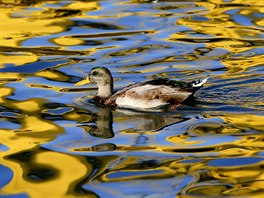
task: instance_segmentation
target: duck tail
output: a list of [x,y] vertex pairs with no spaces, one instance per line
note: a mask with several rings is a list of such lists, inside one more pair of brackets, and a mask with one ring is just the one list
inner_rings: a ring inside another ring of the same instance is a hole
[[207,82],[208,78],[207,78],[200,80],[200,79],[196,81],[194,81],[190,83],[192,87],[198,87],[196,88],[200,87]]

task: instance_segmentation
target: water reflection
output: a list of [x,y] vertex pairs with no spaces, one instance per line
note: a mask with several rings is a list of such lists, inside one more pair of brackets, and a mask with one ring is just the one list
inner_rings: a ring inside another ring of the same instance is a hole
[[[261,197],[263,189],[263,87],[263,26],[262,1],[242,0],[196,0],[190,1],[168,0],[150,1],[146,0],[106,1],[51,1],[19,0],[15,1],[1,0],[0,7],[1,30],[0,35],[0,90],[1,176],[0,183],[2,196],[27,197],[113,197],[223,197]],[[90,104],[78,105],[72,101],[85,94],[92,95],[95,91],[93,86],[76,89],[73,84],[84,77],[92,66],[107,66],[113,74],[117,89],[132,83],[156,77],[174,78],[187,81],[209,75],[210,79],[205,87],[196,93],[196,103],[180,106],[175,112],[155,112],[147,113],[115,110],[94,106]]]
[[[20,174],[23,176],[16,179],[12,179],[10,183],[5,187],[5,192],[12,192],[12,194],[18,194],[25,191],[25,187],[27,189],[27,193],[24,193],[25,197],[38,197],[41,193],[41,196],[51,196],[51,192],[53,196],[59,197],[67,195],[76,196],[87,196],[96,197],[93,193],[81,189],[78,185],[87,175],[91,174],[92,168],[91,164],[87,162],[84,158],[76,156],[71,156],[66,154],[58,153],[53,152],[40,149],[36,149],[29,151],[16,153],[8,156],[5,161],[8,162],[7,166],[14,168],[16,176]],[[66,166],[61,162],[67,162],[67,166]]]
[[111,109],[107,107],[103,108],[99,108],[98,114],[94,116],[95,122],[95,126],[91,125],[84,123],[83,123],[80,125],[79,126],[81,127],[92,136],[94,136],[102,138],[110,138],[114,137],[114,133],[112,127],[112,123],[113,121]]
[[[79,98],[75,101],[76,105],[83,109],[87,110],[86,114],[92,115],[92,117],[87,123],[87,120],[79,122],[77,126],[82,128],[92,137],[101,138],[105,139],[114,138],[116,130],[113,129],[113,125],[118,122],[118,128],[117,130],[127,134],[132,133],[137,133],[138,135],[134,141],[134,146],[147,145],[151,144],[156,142],[150,142],[148,135],[144,133],[150,133],[157,132],[168,126],[178,123],[183,122],[190,119],[170,114],[163,114],[155,113],[137,112],[123,109],[119,109],[113,110],[111,108],[103,106],[97,106],[90,100],[85,97],[81,97],[83,98]],[[74,151],[108,151],[118,149],[123,149],[112,142],[115,140],[107,140],[103,141],[100,139],[93,139],[92,143],[90,140],[86,143],[89,145],[90,143],[94,144],[89,147],[73,148]],[[88,138],[84,136],[80,141],[80,144],[85,144],[84,139]],[[81,112],[82,116],[85,112]]]

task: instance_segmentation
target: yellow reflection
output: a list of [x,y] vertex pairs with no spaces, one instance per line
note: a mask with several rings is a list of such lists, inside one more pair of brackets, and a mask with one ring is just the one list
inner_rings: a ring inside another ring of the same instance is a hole
[[[1,9],[0,15],[1,21],[1,26],[6,28],[1,28],[0,35],[1,45],[8,46],[19,46],[21,41],[31,38],[35,36],[52,34],[64,31],[64,30],[73,23],[68,20],[62,19],[56,19],[34,20],[30,20],[27,18],[12,18],[12,15],[15,13],[13,9]],[[17,12],[22,11],[24,11],[17,7],[15,8]]]
[[62,77],[53,71],[47,70],[42,70],[44,71],[40,71],[36,73],[36,76],[45,77],[43,78],[50,79],[60,79],[58,78]]
[[[255,154],[256,154],[257,151],[256,150],[252,150],[239,148],[229,148],[231,149],[226,149],[219,151],[219,154],[222,156],[251,156]],[[234,141],[233,143],[237,144],[235,145],[240,145],[242,143],[240,139],[239,141]],[[218,149],[221,149],[221,146],[219,146]]]
[[[228,115],[220,116],[216,116],[222,119],[227,123],[234,125],[239,128],[244,129],[248,128],[257,130],[258,131],[262,131],[264,130],[264,126],[263,119],[264,121],[264,116],[251,114],[226,114]],[[210,117],[212,116],[207,116]],[[227,129],[228,131],[228,128]]]
[[[139,169],[133,170],[126,170],[124,169],[116,171],[111,171],[104,175],[103,174],[102,180],[106,182],[113,182],[131,180],[142,179],[146,178],[146,179],[151,177],[152,179],[157,178],[155,179],[161,178],[174,177],[172,176],[176,173],[174,171],[169,168],[165,167],[159,167],[159,168],[143,170],[137,170]],[[124,176],[125,174],[129,174],[131,176]]]
[[264,174],[262,173],[263,174],[258,174],[257,178],[256,176],[255,179],[255,183],[254,181],[251,185],[251,187],[255,187],[262,190],[263,192],[264,188],[263,182],[264,180]]
[[[9,82],[10,81],[23,81],[24,79],[20,73],[7,73],[9,72],[1,73],[0,71],[0,84],[4,84]],[[7,95],[8,95],[8,93],[9,88],[2,87],[1,90],[2,91],[3,91],[2,95],[0,92],[0,97]],[[7,90],[7,93],[5,93],[5,90],[6,92]],[[1,98],[0,100],[1,102]]]
[[0,54],[0,68],[3,68],[6,63],[11,64],[17,65],[21,65],[32,62],[36,62],[38,59],[38,57],[30,53],[25,53],[27,54],[19,55],[10,55]]
[[[172,34],[168,40],[173,41],[177,41],[181,39],[197,39],[206,44],[207,47],[211,49],[218,48],[223,48],[227,50],[232,54],[239,54],[254,48],[256,48],[249,45],[248,41],[255,41],[260,42],[262,33],[261,28],[242,25],[235,21],[232,14],[229,14],[229,11],[235,11],[237,12],[236,15],[240,15],[247,18],[258,26],[264,22],[258,18],[254,18],[253,14],[255,13],[264,11],[260,6],[263,5],[263,1],[253,0],[245,0],[247,1],[238,0],[232,1],[232,4],[236,4],[250,5],[250,7],[238,7],[236,11],[234,7],[230,6],[218,6],[216,5],[229,4],[222,0],[214,0],[209,2],[196,2],[198,7],[204,7],[208,9],[203,16],[208,20],[196,20],[191,17],[185,17],[177,20],[177,25],[181,25],[189,27],[197,34],[208,35],[208,37],[201,37],[194,34],[194,36],[180,32]],[[228,68],[227,73],[217,76],[221,78],[225,78],[239,72],[239,75],[251,67],[257,66],[262,64],[264,58],[263,54],[250,57],[242,57],[239,59],[230,58],[220,61]],[[217,40],[210,40],[210,42],[206,42],[206,38],[216,38]]]
[[35,73],[36,76],[39,76],[45,78],[45,79],[58,80],[67,82],[70,78],[70,77],[62,73],[55,70],[51,70],[45,69],[47,70],[43,70]]
[[[82,158],[49,151],[38,153],[34,159],[35,167],[42,166],[52,168],[50,169],[59,171],[57,176],[46,181],[37,182],[27,177],[28,167],[19,161],[9,159],[9,156],[18,154],[25,151],[29,151],[34,152],[39,145],[52,140],[58,135],[64,132],[63,128],[55,123],[42,117],[42,112],[45,108],[45,104],[49,101],[39,98],[32,98],[18,101],[9,99],[9,96],[13,95],[14,88],[2,87],[0,93],[0,103],[3,107],[16,110],[17,113],[13,115],[12,120],[9,120],[9,117],[5,118],[7,121],[14,122],[18,126],[11,129],[0,129],[1,139],[1,143],[8,148],[5,152],[1,153],[1,161],[2,165],[9,167],[14,175],[9,183],[1,189],[1,193],[8,194],[25,193],[25,188],[30,197],[50,197],[50,195],[54,195],[56,197],[72,197],[73,189],[78,181],[84,179],[83,177],[91,171],[90,165],[85,163]],[[21,74],[14,73],[9,76],[6,74],[9,80],[21,78]],[[4,80],[5,76],[0,73],[0,79]],[[72,113],[70,111],[67,116],[71,117]]]
[[1,103],[5,102],[5,97],[11,95],[13,93],[14,89],[15,88],[6,87],[2,87],[0,93],[0,101]]
[[73,0],[73,2],[65,7],[72,9],[76,9],[88,11],[95,10],[99,9],[100,7],[98,3],[99,2],[84,2],[76,1],[74,2]]
[[[251,135],[246,137],[242,137],[240,140],[234,141],[234,144],[238,145],[242,145],[246,147],[254,147],[256,152],[259,150],[256,148],[263,149],[263,135],[261,134],[258,135]],[[248,152],[247,155],[249,154]]]
[[[15,6],[17,7],[9,7],[11,8],[6,7],[5,9],[1,9],[0,16],[1,21],[0,42],[1,46],[15,47],[19,47],[23,41],[38,36],[42,36],[62,32],[74,23],[68,19],[62,18],[54,18],[46,19],[48,18],[35,17],[41,15],[41,13],[46,11],[36,11],[32,12],[26,11],[25,12],[24,7]],[[0,57],[0,67],[3,67],[6,63],[11,63],[15,65],[21,65],[27,63],[34,62],[38,60],[38,56],[32,53],[25,53],[21,55],[6,55],[2,54]],[[16,13],[26,12],[25,17],[14,17],[13,15],[18,14]],[[42,7],[41,3],[34,6],[36,7]],[[19,51],[19,48],[16,50]]]
[[[208,159],[202,158],[203,160],[197,162],[193,162],[193,161],[181,163],[181,160],[176,161],[169,164],[169,167],[179,173],[190,175],[192,175],[197,178],[197,182],[191,183],[184,188],[183,192],[186,192],[195,194],[200,193],[204,198],[208,195],[226,195],[230,196],[235,195],[239,195],[253,197],[261,197],[261,190],[263,190],[263,180],[264,174],[260,170],[263,163],[255,164],[251,166],[243,166],[239,167],[235,166],[227,166],[219,168],[215,167],[210,167],[206,162],[211,159],[209,157]],[[211,181],[222,181],[215,183]],[[226,184],[231,186],[227,188]],[[204,181],[203,178],[208,178]]]
[[80,45],[85,43],[84,40],[75,38],[65,37],[62,37],[55,39],[52,41],[59,45],[69,46]]
[[260,26],[264,26],[264,20],[262,19],[258,21],[256,21],[256,25]]
[[202,143],[198,141],[194,141],[188,140],[188,136],[184,135],[180,135],[178,136],[171,136],[166,138],[168,142],[171,142],[175,144],[180,147],[181,146],[187,147],[185,146],[188,145],[192,145]]
[[15,109],[17,109],[28,112],[34,112],[40,110],[41,110],[41,105],[46,101],[43,99],[39,99],[35,98],[37,99],[31,99],[23,101],[19,101],[15,103],[14,103],[11,105],[15,107]]
[[[232,0],[232,4],[243,4],[254,5],[263,6],[263,2],[258,0]],[[223,0],[211,0],[209,1],[213,3],[222,4],[226,2]]]
[[156,72],[164,70],[168,68],[168,66],[160,66],[158,67],[151,67],[146,69],[142,69],[138,71],[141,73],[143,73]]
[[19,126],[15,130],[9,129],[2,129],[1,143],[10,149],[5,152],[6,155],[29,149],[36,147],[39,143],[43,143],[47,141],[51,140],[59,134],[63,133],[64,129],[58,125],[52,122],[41,117],[41,113],[43,106],[47,101],[43,99],[33,98],[27,100],[21,101],[9,100],[7,97],[13,94],[13,88],[3,87],[5,88],[1,88],[0,102],[1,106],[6,108],[15,109],[19,112],[15,118]]
[[80,114],[80,112],[78,112],[74,110],[75,111],[72,111],[68,113],[64,113],[63,117],[67,120],[74,120],[78,122],[90,122],[93,118],[92,116],[86,113],[87,114]]
[[[9,161],[5,160],[3,164],[11,168],[14,172],[14,176],[12,180],[2,189],[2,193],[13,194],[20,193],[24,193],[26,190],[30,197],[34,198],[41,197],[74,197],[74,189],[77,183],[84,179],[86,175],[88,175],[91,173],[92,169],[91,165],[86,162],[82,157],[77,156],[73,156],[66,154],[49,151],[41,151],[43,152],[38,152],[31,163],[33,162],[35,167],[42,166],[46,167],[51,170],[55,170],[58,174],[51,178],[40,182],[33,181],[28,178],[25,174],[29,171],[27,166],[14,161]],[[90,198],[95,196],[89,195]],[[24,175],[24,177],[21,176]]]
[[228,77],[226,76],[228,75],[236,73],[238,73],[239,77],[242,78],[241,73],[245,71],[249,68],[260,65],[262,64],[264,59],[264,55],[260,55],[256,56],[244,58],[240,60],[224,60],[221,62],[229,68],[228,73],[220,77],[224,78]]
[[[260,170],[261,169],[257,166],[258,167],[253,167],[245,168],[241,167],[240,169],[229,167],[231,168],[217,169],[211,169],[212,174],[215,178],[223,180],[228,180],[229,183],[233,183],[233,188],[227,190],[222,194],[235,195],[245,195],[251,193],[255,191],[255,192],[259,192],[264,189],[263,185],[263,181],[264,175]],[[256,198],[260,195],[259,193],[257,197],[257,193],[256,194]],[[253,197],[255,196],[251,196],[249,197]],[[258,165],[261,166],[261,164]],[[248,185],[243,185],[246,184]]]

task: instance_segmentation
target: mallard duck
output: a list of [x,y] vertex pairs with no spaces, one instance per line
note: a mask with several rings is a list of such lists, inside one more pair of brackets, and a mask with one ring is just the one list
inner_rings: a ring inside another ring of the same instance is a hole
[[98,87],[98,92],[94,99],[96,101],[102,104],[107,106],[124,108],[141,109],[153,109],[165,107],[176,107],[189,98],[207,81],[207,78],[200,80],[189,82],[185,82],[173,80],[170,80],[166,78],[159,78],[151,80],[144,82],[135,83],[127,86],[120,90],[113,92],[113,78],[110,71],[104,67],[93,67],[90,71],[87,77],[83,80],[74,84],[77,86],[83,85],[89,83],[95,83]]

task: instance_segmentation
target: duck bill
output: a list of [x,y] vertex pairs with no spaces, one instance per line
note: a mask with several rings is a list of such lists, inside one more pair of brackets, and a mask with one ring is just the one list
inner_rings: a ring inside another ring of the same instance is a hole
[[91,83],[92,82],[88,79],[90,78],[85,78],[87,79],[84,79],[76,83],[75,82],[75,86],[79,86]]

